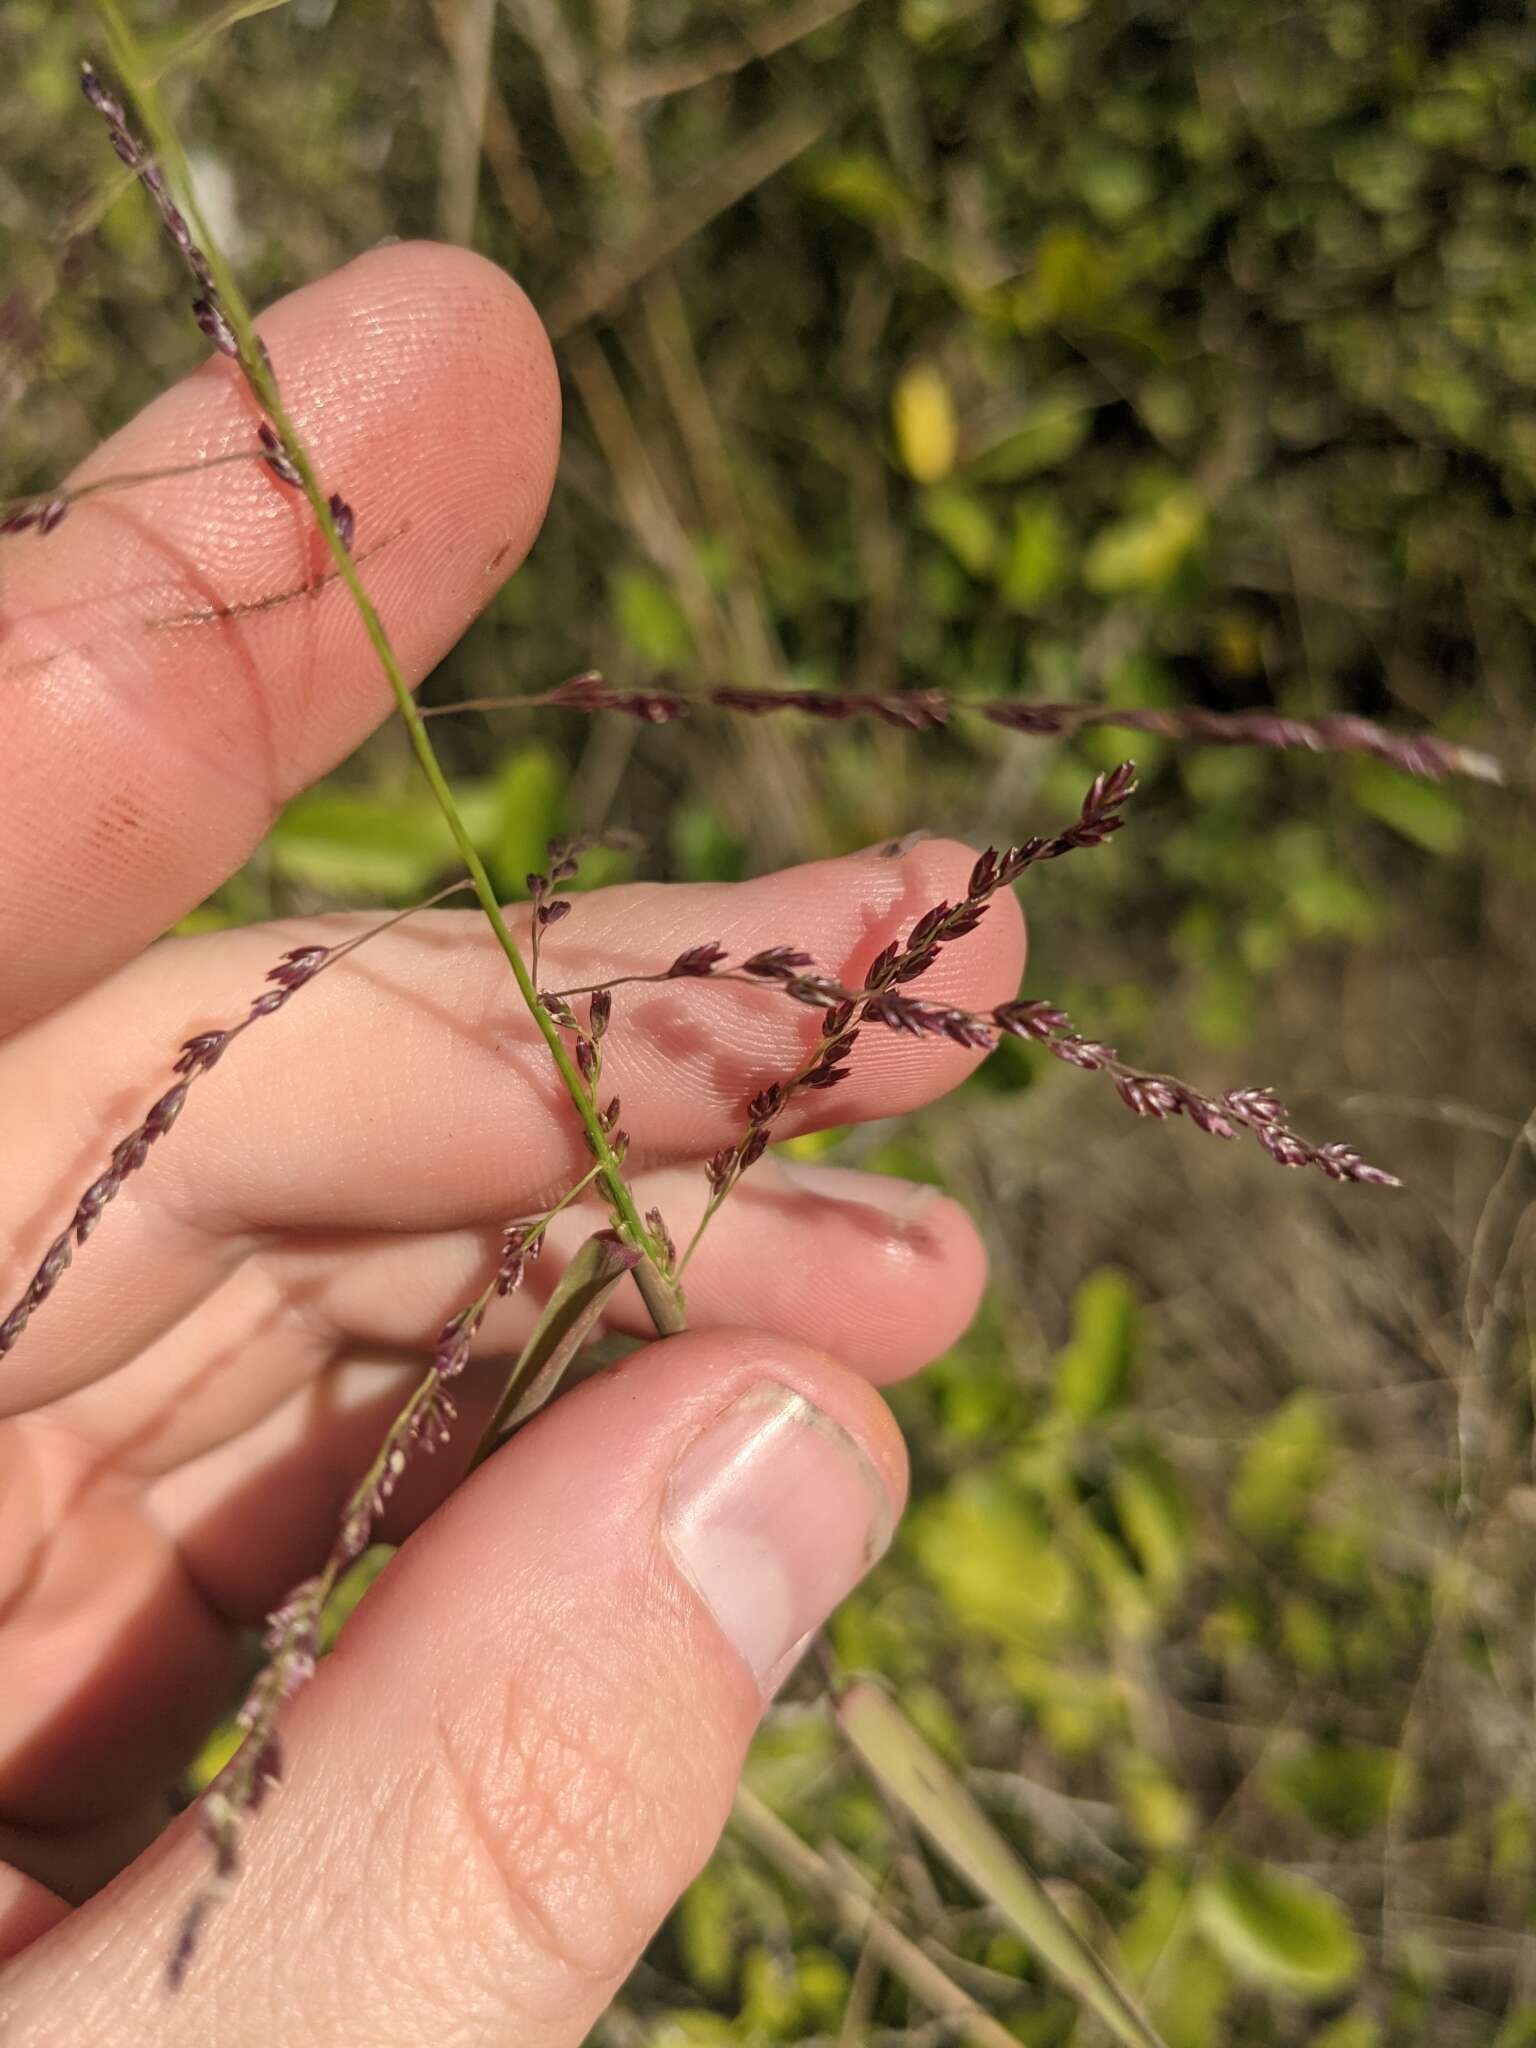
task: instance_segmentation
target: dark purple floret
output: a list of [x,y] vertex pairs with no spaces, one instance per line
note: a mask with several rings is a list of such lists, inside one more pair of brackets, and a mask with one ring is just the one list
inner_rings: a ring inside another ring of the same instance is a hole
[[184,1043],[173,1069],[175,1073],[189,1075],[206,1071],[214,1065],[225,1050],[230,1034],[225,1031],[210,1031],[195,1036]]
[[664,979],[708,977],[717,965],[728,957],[726,949],[713,941],[689,948],[679,954],[666,971]]
[[330,956],[330,948],[321,944],[292,950],[283,956],[277,964],[267,972],[266,980],[290,991],[299,988],[315,974]]
[[35,504],[19,507],[0,520],[0,535],[15,534],[35,528],[40,538],[48,536],[60,526],[71,510],[71,501],[62,496],[57,496],[43,504]]
[[831,1010],[847,1000],[847,992],[841,984],[826,976],[813,974],[809,975],[792,975],[782,982],[783,992],[792,999],[813,1008]]
[[748,1123],[754,1127],[767,1124],[778,1114],[785,1100],[784,1088],[776,1082],[771,1084],[753,1097],[748,1106]]
[[262,446],[264,462],[278,480],[292,489],[303,489],[303,479],[299,470],[284,448],[276,431],[268,422],[264,421],[258,425],[258,438]]
[[220,352],[231,358],[238,358],[239,350],[238,340],[224,312],[212,297],[203,294],[192,301],[192,310],[197,326]]
[[623,712],[649,723],[666,723],[685,714],[686,704],[682,697],[668,692],[626,692],[613,688],[594,670],[570,678],[547,694],[542,701],[552,706],[587,712],[611,710]]
[[352,507],[337,493],[332,493],[328,500],[328,507],[343,547],[349,554],[352,550],[355,534],[355,517]]
[[789,979],[802,969],[814,965],[813,955],[785,946],[767,948],[744,961],[742,971],[749,975],[766,979]]
[[741,1148],[740,1157],[740,1168],[744,1171],[758,1161],[766,1150],[770,1141],[769,1130],[760,1127],[752,1131]]

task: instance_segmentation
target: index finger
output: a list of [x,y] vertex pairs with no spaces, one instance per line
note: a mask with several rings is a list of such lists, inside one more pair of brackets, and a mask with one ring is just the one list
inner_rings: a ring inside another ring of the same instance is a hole
[[[0,757],[7,765],[1,814],[0,1034],[45,1013],[136,952],[210,892],[254,850],[283,802],[347,755],[391,709],[388,685],[304,501],[253,460],[82,500],[61,532],[0,540]],[[260,320],[290,411],[326,483],[353,506],[359,567],[413,685],[440,660],[532,545],[552,486],[559,441],[559,384],[538,315],[515,284],[487,261],[459,249],[412,243],[376,250],[283,300]],[[259,416],[235,366],[218,355],[152,404],[92,456],[71,481],[175,467],[255,447]]]

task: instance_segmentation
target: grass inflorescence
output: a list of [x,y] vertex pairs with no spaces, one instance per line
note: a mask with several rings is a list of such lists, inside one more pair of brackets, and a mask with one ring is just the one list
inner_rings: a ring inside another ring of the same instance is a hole
[[[681,1280],[705,1230],[743,1176],[793,1124],[792,1109],[839,1087],[854,1069],[866,1030],[880,1030],[988,1052],[1006,1038],[1033,1044],[1064,1065],[1105,1074],[1127,1109],[1147,1120],[1185,1119],[1217,1139],[1247,1134],[1278,1165],[1313,1168],[1334,1181],[1395,1186],[1395,1178],[1341,1143],[1318,1144],[1299,1134],[1273,1090],[1245,1086],[1212,1093],[1126,1061],[1111,1045],[1077,1031],[1061,1007],[1024,993],[979,1012],[926,997],[917,986],[949,948],[976,931],[994,898],[1041,864],[1102,845],[1122,828],[1136,778],[1129,762],[1098,776],[1066,827],[981,853],[959,900],[937,902],[877,954],[855,985],[825,972],[793,936],[738,958],[703,934],[655,968],[570,987],[547,987],[550,950],[577,903],[560,889],[576,875],[580,843],[552,845],[546,867],[526,877],[533,911],[526,957],[509,930],[427,734],[424,718],[468,705],[417,712],[353,558],[360,507],[319,479],[282,402],[275,367],[214,244],[172,197],[164,160],[169,133],[120,12],[105,0],[111,40],[159,150],[138,138],[124,104],[89,64],[81,83],[119,158],[149,195],[197,287],[190,307],[199,330],[245,380],[262,411],[251,450],[226,459],[260,462],[281,485],[306,497],[390,680],[417,759],[470,871],[450,888],[474,890],[563,1084],[593,1164],[544,1212],[508,1222],[484,1286],[436,1331],[428,1368],[350,1496],[328,1557],[268,1618],[264,1664],[239,1714],[242,1746],[203,1801],[213,1860],[209,1881],[189,1906],[167,1974],[178,1985],[195,1957],[209,1911],[238,1875],[242,1830],[282,1771],[281,1709],[316,1668],[323,1611],[342,1574],[369,1544],[412,1456],[439,1451],[459,1420],[454,1392],[492,1303],[519,1287],[555,1216],[581,1199],[604,1205],[600,1271],[581,1313],[631,1272],[662,1335],[685,1325]],[[628,1173],[620,1100],[603,1089],[604,1053],[624,1019],[614,994],[632,984],[673,985],[681,1002],[691,987],[733,985],[774,994],[821,1018],[815,1041],[791,1071],[761,1077],[741,1106],[741,1135],[705,1162],[705,1211],[681,1254],[659,1209],[640,1211]],[[938,690],[895,692],[613,686],[591,671],[533,698],[472,700],[473,708],[532,707],[619,714],[663,726],[700,706],[750,717],[785,711],[836,722],[867,717],[920,739],[964,712],[1031,739],[1061,739],[1106,725],[1197,744],[1364,755],[1416,776],[1499,779],[1490,756],[1436,735],[1399,733],[1354,715],[1299,719],[1272,712],[959,698]],[[339,946],[303,945],[283,954],[243,1017],[184,1039],[168,1086],[110,1153],[0,1325],[0,1355],[14,1348],[129,1176],[143,1170],[182,1112],[192,1086],[212,1072],[239,1037],[349,955],[370,933]],[[0,532],[51,538],[81,492],[59,491],[16,501],[0,522]],[[517,1426],[515,1395],[536,1361],[524,1354],[496,1410],[502,1425]],[[87,489],[125,488],[142,479],[108,478]]]

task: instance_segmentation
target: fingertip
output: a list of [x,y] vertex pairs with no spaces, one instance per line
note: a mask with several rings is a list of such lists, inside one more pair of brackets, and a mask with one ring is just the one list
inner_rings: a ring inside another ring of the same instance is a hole
[[[138,949],[241,865],[287,800],[345,756],[386,716],[392,701],[373,641],[302,498],[260,460],[260,410],[233,363],[217,355],[150,404],[76,471],[74,487],[111,478],[140,480],[80,499],[60,540],[8,552],[0,666],[0,736],[7,744],[12,800],[0,820],[0,866],[16,883],[0,913],[0,957],[28,960],[29,976],[0,993],[0,1023],[39,1015]],[[544,516],[558,463],[561,394],[548,339],[526,294],[491,262],[462,249],[416,241],[377,248],[274,304],[259,318],[287,411],[324,484],[347,502],[355,522],[354,562],[411,687],[436,666],[529,551]],[[68,914],[71,877],[82,862],[93,870],[98,915],[86,922]]]
[[[424,240],[383,244],[364,253],[309,291],[335,290],[341,327],[336,337],[340,353],[355,356],[385,398],[409,404],[427,399],[430,429],[440,437],[447,428],[463,492],[474,494],[476,477],[484,476],[503,514],[516,509],[503,498],[511,486],[521,509],[518,561],[536,533],[553,487],[559,448],[562,394],[552,347],[539,314],[520,284],[500,266],[471,249]],[[425,367],[431,370],[432,389],[412,389],[412,378]],[[332,317],[332,308],[321,305],[319,318]],[[308,295],[302,292],[284,305],[297,305]]]
[[[906,1378],[948,1350],[969,1326],[980,1304],[987,1273],[986,1252],[973,1221],[961,1205],[931,1185],[822,1161],[804,1162],[776,1154],[753,1172],[716,1219],[691,1270],[689,1300],[694,1321],[711,1326],[743,1324],[779,1332],[785,1339],[831,1347],[841,1361],[878,1387]],[[686,1231],[698,1210],[697,1176],[655,1176],[665,1213]]]
[[[951,1348],[974,1320],[987,1282],[988,1258],[976,1225],[962,1205],[934,1186],[840,1165],[778,1160],[778,1171],[806,1212],[794,1219],[809,1268],[805,1289],[808,1312],[836,1329],[839,1357],[877,1387],[910,1377]],[[855,1218],[863,1224],[855,1244],[848,1241],[847,1226]]]

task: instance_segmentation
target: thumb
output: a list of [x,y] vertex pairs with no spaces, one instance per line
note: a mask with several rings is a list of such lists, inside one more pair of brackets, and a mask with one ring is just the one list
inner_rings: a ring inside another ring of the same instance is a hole
[[170,1998],[162,1974],[188,1895],[203,1878],[207,1849],[190,1814],[118,1881],[27,1951],[0,1985],[0,2011],[35,2048],[76,2042],[337,2048],[344,2043],[516,2040],[528,2048],[576,2048],[720,1833],[752,1728],[803,1643],[884,1547],[904,1493],[904,1448],[872,1389],[820,1355],[747,1331],[688,1334],[648,1348],[559,1403],[463,1486],[395,1557],[285,1726],[286,1782],[246,1833],[244,1868],[232,1899],[211,1921],[184,1987]]

